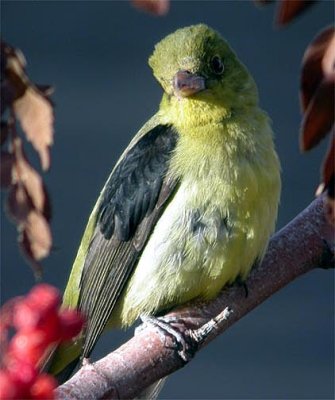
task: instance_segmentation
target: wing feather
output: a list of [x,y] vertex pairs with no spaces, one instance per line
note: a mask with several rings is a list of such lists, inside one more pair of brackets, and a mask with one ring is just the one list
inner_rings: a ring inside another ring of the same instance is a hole
[[80,284],[79,307],[87,317],[87,324],[84,336],[83,356],[88,357],[96,341],[104,329],[119,298],[127,282],[156,223],[177,187],[177,181],[166,178],[171,154],[176,144],[178,135],[171,126],[163,125],[157,125],[139,139],[128,151],[114,169],[103,190],[97,211],[95,228],[89,245],[82,272]]

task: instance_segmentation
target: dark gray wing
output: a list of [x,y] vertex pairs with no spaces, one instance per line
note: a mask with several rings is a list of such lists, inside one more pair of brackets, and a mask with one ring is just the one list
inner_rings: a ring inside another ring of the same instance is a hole
[[158,125],[145,134],[124,156],[115,168],[106,185],[102,194],[98,209],[97,223],[89,247],[88,252],[84,265],[80,284],[79,307],[87,317],[87,324],[84,341],[83,356],[88,357],[96,342],[106,325],[110,317],[114,307],[140,256],[143,248],[161,214],[176,188],[177,181],[173,181],[166,176],[168,170],[171,154],[176,145],[178,135],[171,126]]

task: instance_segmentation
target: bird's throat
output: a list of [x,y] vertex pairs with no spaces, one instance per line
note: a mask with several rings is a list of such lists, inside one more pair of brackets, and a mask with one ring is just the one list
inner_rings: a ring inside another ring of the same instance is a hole
[[211,102],[203,100],[200,94],[193,97],[182,98],[163,96],[160,109],[167,122],[175,126],[180,135],[187,134],[185,135],[196,134],[197,128],[209,125],[215,126],[213,125],[221,124],[230,119],[231,115],[231,110],[220,103],[212,100]]

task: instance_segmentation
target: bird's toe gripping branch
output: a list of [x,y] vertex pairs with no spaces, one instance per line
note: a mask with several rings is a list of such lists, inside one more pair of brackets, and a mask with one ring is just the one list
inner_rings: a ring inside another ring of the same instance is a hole
[[186,334],[187,328],[183,325],[173,326],[173,321],[168,318],[166,319],[163,317],[158,317],[149,316],[145,315],[140,317],[145,326],[147,325],[151,325],[157,328],[159,333],[161,334],[162,340],[166,341],[166,336],[171,337],[174,341],[174,345],[178,354],[182,360],[185,364],[189,362],[193,357],[196,350],[192,342],[188,340],[188,335]]
[[139,327],[140,332],[146,325],[151,325],[158,328],[158,332],[162,335],[162,340],[166,341],[166,336],[173,338],[177,353],[185,364],[189,362],[194,356],[198,348],[205,343],[212,333],[218,329],[222,323],[225,323],[233,313],[233,311],[230,307],[226,307],[223,311],[198,329],[188,329],[183,321],[174,317],[156,317],[144,315],[140,317],[144,326]]

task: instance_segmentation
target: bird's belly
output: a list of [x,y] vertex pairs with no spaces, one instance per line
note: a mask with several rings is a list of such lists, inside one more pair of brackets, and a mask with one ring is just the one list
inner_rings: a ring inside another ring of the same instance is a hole
[[154,314],[177,304],[181,304],[196,297],[209,298],[214,297],[226,283],[234,281],[238,275],[245,276],[249,271],[258,254],[255,255],[253,251],[245,252],[249,257],[242,256],[241,251],[247,242],[247,234],[230,221],[222,204],[224,204],[221,197],[217,202],[213,199],[200,208],[196,200],[199,194],[193,185],[193,196],[189,188],[182,185],[160,218],[148,242],[145,247],[133,274],[128,283],[113,313],[113,319],[116,324],[129,325],[142,314]]

